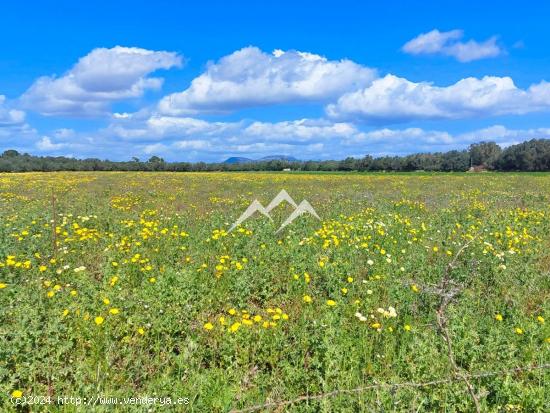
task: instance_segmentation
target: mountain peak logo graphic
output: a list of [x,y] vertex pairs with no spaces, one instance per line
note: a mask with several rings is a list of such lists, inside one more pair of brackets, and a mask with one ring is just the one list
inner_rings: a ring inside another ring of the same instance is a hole
[[272,199],[272,200],[265,209],[268,213],[279,205],[284,201],[288,202],[291,205],[296,209],[298,206],[292,198],[286,191],[287,190],[282,189],[277,195],[276,197]]
[[300,216],[304,214],[308,214],[319,220],[321,219],[308,201],[304,199],[300,204],[297,204],[287,192],[287,191],[283,189],[277,194],[265,208],[263,206],[259,201],[255,199],[234,223],[233,223],[228,232],[230,232],[257,212],[265,216],[272,221],[273,220],[269,212],[285,201],[292,206],[294,210],[281,225],[275,233],[278,233]]

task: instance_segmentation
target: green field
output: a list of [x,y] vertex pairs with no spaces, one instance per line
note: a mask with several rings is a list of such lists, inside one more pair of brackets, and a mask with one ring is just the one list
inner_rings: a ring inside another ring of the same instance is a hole
[[[334,412],[470,412],[478,408],[484,412],[550,412],[550,174],[382,174],[204,173],[104,173],[0,174],[0,411],[170,411],[223,412],[263,405],[257,411]],[[307,198],[322,220],[304,215],[276,234],[277,227],[294,209],[287,203],[273,210],[273,222],[258,214],[228,234],[229,227],[255,198],[265,206],[283,188],[298,203]],[[188,398],[188,403],[177,406],[153,406],[56,404],[59,397],[116,398],[143,397]],[[29,405],[33,397],[43,397],[51,404]],[[27,405],[15,407],[15,395]]]

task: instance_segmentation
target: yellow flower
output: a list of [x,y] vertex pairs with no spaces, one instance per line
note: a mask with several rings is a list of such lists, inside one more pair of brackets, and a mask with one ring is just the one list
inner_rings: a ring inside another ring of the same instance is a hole
[[407,331],[411,331],[411,326],[407,324],[405,326],[404,324],[404,329]]
[[538,315],[540,316],[537,316],[537,321],[542,324],[544,324],[545,320],[542,316]]
[[99,326],[100,325],[104,322],[104,318],[102,316],[98,316],[94,318],[94,322]]
[[348,289],[346,288],[342,288],[341,290],[344,295],[346,295],[348,291]]
[[109,299],[105,297],[106,298],[102,298],[104,299],[102,300],[105,305],[109,305],[110,304],[110,300]]
[[494,320],[501,321],[503,320],[503,316],[499,313],[500,314],[496,314],[494,318],[496,319]]
[[327,300],[326,304],[329,306],[336,306],[337,303],[333,300],[329,299],[330,300]]
[[521,329],[522,328],[516,327],[514,331],[515,331],[516,334],[521,335],[525,332]]
[[375,329],[377,329],[381,328],[381,324],[377,322],[376,322],[372,324],[371,323],[371,327]]
[[355,280],[351,277],[348,277],[347,279],[348,283],[351,283]]
[[149,277],[149,282],[151,283],[155,283],[156,282],[156,278],[155,277],[151,277],[150,279]]
[[214,327],[212,323],[208,322],[209,323],[205,323],[203,327],[204,327],[204,329],[208,330],[212,330]]
[[109,311],[110,314],[114,315],[119,314],[119,309],[117,308],[111,308]]
[[71,296],[75,296],[77,295],[77,291],[75,290],[71,290],[70,293]]
[[43,265],[39,266],[39,271],[42,272],[46,271],[47,269],[47,267]]
[[3,289],[7,287],[7,284],[3,283],[0,283],[0,289]]
[[242,323],[236,322],[234,323],[230,326],[230,330],[231,332],[235,332],[240,328],[241,324]]
[[54,291],[48,291],[47,296],[48,298],[52,298],[55,294]]
[[11,394],[12,397],[14,398],[18,398],[22,397],[23,393],[21,390],[14,390]]
[[433,252],[438,252],[439,250],[437,246],[434,246],[433,248]]
[[66,308],[63,312],[63,317],[65,317],[69,314],[69,310],[67,309]]
[[233,308],[232,308],[227,312],[231,315],[235,315],[236,314],[236,310]]
[[416,284],[412,284],[411,287],[412,291],[416,293],[420,292],[419,291],[419,289]]
[[312,301],[312,297],[308,295],[304,295],[303,297],[303,301],[306,303],[311,303]]
[[253,317],[253,320],[256,322],[260,322],[262,319],[263,318],[259,315],[257,315]]
[[145,330],[144,329],[140,327],[140,328],[137,329],[137,331],[140,335],[144,335],[145,334]]

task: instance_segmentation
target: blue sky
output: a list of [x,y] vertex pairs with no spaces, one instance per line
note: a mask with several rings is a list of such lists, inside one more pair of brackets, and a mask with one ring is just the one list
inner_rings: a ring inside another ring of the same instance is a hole
[[159,155],[169,160],[220,161],[230,156],[258,157],[281,153],[303,159],[320,159],[461,149],[484,138],[506,146],[530,138],[550,138],[550,56],[548,52],[550,4],[543,2],[528,5],[497,2],[361,2],[344,0],[336,2],[292,2],[214,1],[190,3],[159,1],[145,5],[134,2],[35,2],[32,7],[14,2],[0,6],[0,150],[13,148],[34,154],[108,158],[118,160]]

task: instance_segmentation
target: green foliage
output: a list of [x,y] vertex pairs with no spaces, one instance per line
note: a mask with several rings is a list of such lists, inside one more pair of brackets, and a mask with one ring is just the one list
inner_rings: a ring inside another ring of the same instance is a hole
[[469,150],[472,166],[484,166],[492,168],[499,157],[502,151],[502,149],[496,143],[492,142],[483,142],[470,145]]
[[[467,374],[548,363],[550,355],[550,276],[550,180],[548,174],[333,174],[209,173],[195,174],[78,172],[53,174],[0,174],[0,317],[0,411],[134,411],[126,406],[30,406],[17,410],[9,403],[9,395],[17,390],[28,396],[189,397],[190,404],[170,411],[223,412],[275,400],[369,386],[375,383],[425,382],[453,377],[446,346],[435,320],[440,297],[432,292],[451,261],[457,258],[449,277],[461,292],[447,309],[448,326],[457,365]],[[294,412],[435,412],[471,412],[474,406],[462,380],[430,386],[384,388],[295,403],[280,410]],[[549,369],[471,379],[484,412],[548,412]],[[292,209],[281,205],[273,212],[274,223],[257,216],[228,234],[229,225],[256,198],[266,205],[283,186],[295,200],[308,199],[323,220],[302,216],[280,235],[273,232]],[[456,258],[464,244],[469,246]]]

